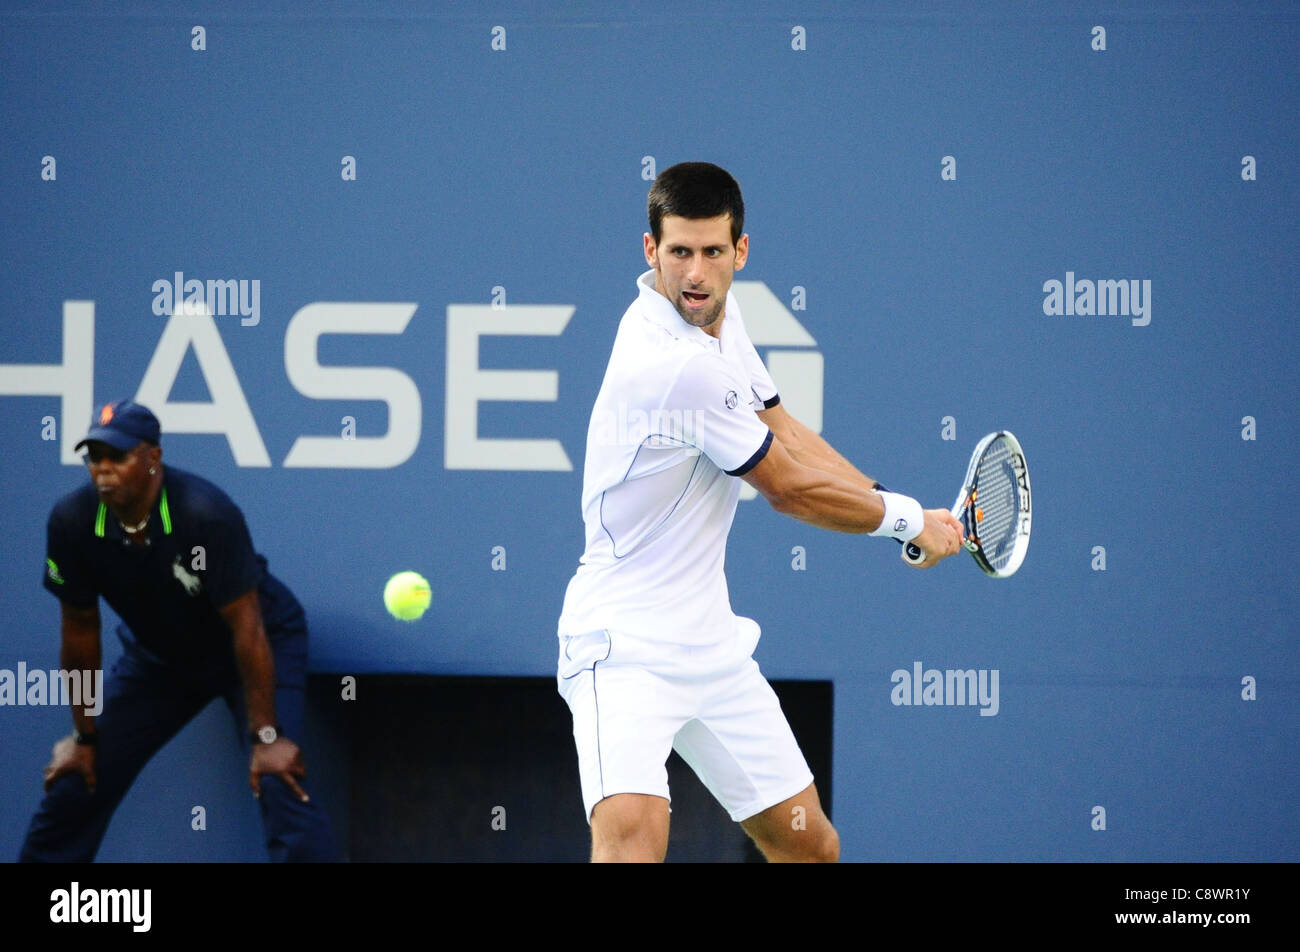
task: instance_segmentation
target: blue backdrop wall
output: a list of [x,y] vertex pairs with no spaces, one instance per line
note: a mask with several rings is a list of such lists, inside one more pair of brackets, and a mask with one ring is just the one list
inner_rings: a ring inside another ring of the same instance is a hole
[[[769,677],[833,679],[835,816],[847,859],[1300,860],[1296,541],[1287,515],[1296,487],[1297,13],[1293,4],[869,4],[446,5],[305,3],[178,5],[141,3],[9,3],[0,17],[0,251],[0,464],[4,498],[0,670],[57,666],[58,603],[39,588],[49,505],[87,476],[72,452],[96,404],[136,394],[161,415],[166,460],[213,478],[243,507],[258,547],[309,609],[316,671],[551,676],[561,595],[583,546],[579,499],[586,424],[618,319],[635,293],[649,179],[675,161],[706,159],[728,167],[744,187],[752,252],[742,287],[750,327],[790,407],[869,473],[933,506],[948,504],[976,438],[1001,426],[1016,431],[1031,463],[1037,508],[1029,560],[1011,581],[989,581],[962,557],[928,573],[907,571],[892,543],[819,531],[744,501],[727,554],[733,606],[764,626],[757,657]],[[225,711],[211,708],[157,758],[119,811],[101,859],[261,858],[256,821]],[[69,718],[61,708],[0,705],[0,856],[13,857],[39,797],[39,769]],[[998,673],[998,705],[896,705],[893,674],[917,664]],[[394,623],[379,600],[385,578],[408,567],[430,577],[435,604],[419,624]],[[245,292],[213,300],[212,314],[167,316],[163,299],[192,279]],[[194,803],[213,817],[203,838],[189,835]]]

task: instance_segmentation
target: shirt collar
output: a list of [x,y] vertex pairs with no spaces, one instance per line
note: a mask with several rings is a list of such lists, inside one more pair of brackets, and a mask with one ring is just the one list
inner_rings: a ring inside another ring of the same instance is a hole
[[[720,341],[700,328],[687,323],[677,312],[670,302],[656,289],[656,272],[652,269],[640,275],[637,280],[641,310],[642,314],[653,323],[661,327],[674,337],[694,341],[702,346],[716,351],[720,350]],[[723,316],[725,328],[725,308],[731,306],[732,298],[729,290]]]
[[[151,509],[148,522],[144,530],[146,534],[146,543],[150,545],[157,534],[171,535],[173,530],[171,515],[166,486],[167,474],[165,473],[162,488]],[[95,536],[102,538],[108,535],[118,538],[125,544],[134,545],[119,521],[113,516],[104,502],[100,501],[97,508],[93,531]]]

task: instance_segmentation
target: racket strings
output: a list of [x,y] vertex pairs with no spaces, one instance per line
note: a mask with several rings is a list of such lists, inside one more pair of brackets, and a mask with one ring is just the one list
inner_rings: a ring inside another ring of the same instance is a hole
[[975,523],[975,533],[985,556],[994,568],[1000,570],[1008,563],[1014,550],[1019,502],[1011,449],[1005,441],[997,440],[986,451],[977,468],[976,489],[976,504],[983,517]]

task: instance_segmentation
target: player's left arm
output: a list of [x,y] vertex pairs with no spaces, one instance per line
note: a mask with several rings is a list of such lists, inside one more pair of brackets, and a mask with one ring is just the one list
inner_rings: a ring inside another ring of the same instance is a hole
[[791,456],[800,464],[840,476],[869,491],[875,491],[879,485],[877,481],[864,474],[837,451],[822,437],[792,416],[781,403],[768,409],[757,411],[757,415]]
[[[274,661],[266,633],[255,587],[219,610],[231,630],[235,657],[244,692],[249,731],[276,723],[274,704]],[[250,785],[255,795],[260,796],[260,780],[262,775],[278,776],[303,802],[309,798],[296,780],[306,774],[299,747],[287,737],[280,737],[272,744],[253,743],[250,765]]]

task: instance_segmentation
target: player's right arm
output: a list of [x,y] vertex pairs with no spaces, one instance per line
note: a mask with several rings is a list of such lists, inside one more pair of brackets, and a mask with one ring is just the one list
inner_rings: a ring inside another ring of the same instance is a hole
[[[61,601],[61,635],[60,666],[65,671],[100,671],[102,650],[101,643],[101,624],[97,601],[89,607],[79,607]],[[44,770],[44,787],[47,792],[55,780],[68,773],[80,773],[84,779],[88,790],[93,793],[96,785],[95,770],[95,749],[93,745],[76,743],[74,736],[70,735],[59,740],[54,746],[51,760]],[[73,704],[72,715],[75,730],[82,735],[94,736],[96,731],[95,719],[87,715],[83,707]]]
[[[90,524],[89,516],[71,495],[55,506],[47,523],[47,558],[42,580],[44,587],[59,599],[61,610],[60,667],[66,671],[99,672],[102,663],[99,595],[84,559],[85,536]],[[90,744],[77,744],[72,734],[55,743],[52,758],[44,772],[44,784],[47,791],[55,780],[68,773],[80,773],[92,793],[95,786],[95,747]],[[75,731],[89,738],[96,735],[96,722],[81,706],[73,705],[71,712]]]
[[[765,456],[742,477],[762,495],[776,511],[819,527],[843,532],[868,533],[878,529],[885,514],[885,504],[878,494],[866,488],[861,480],[855,480],[840,474],[802,464],[793,457],[779,439],[773,439]],[[921,533],[912,540],[927,556],[922,566],[930,565],[959,551],[963,534],[961,525],[948,509],[924,510],[925,525]]]
[[[101,622],[97,602],[86,609],[61,602],[61,639],[60,662],[61,668],[66,671],[100,671],[102,650],[101,643]],[[74,704],[72,711],[74,726],[78,732],[89,735],[95,732],[95,719],[86,714],[83,707]]]

